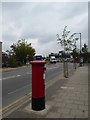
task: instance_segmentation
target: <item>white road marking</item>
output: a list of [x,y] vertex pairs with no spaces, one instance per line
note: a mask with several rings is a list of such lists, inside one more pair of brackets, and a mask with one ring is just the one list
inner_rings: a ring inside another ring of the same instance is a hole
[[4,80],[13,78],[22,76],[20,75],[15,75],[7,77],[3,78],[3,76],[0,80]]
[[58,68],[61,66],[55,66],[57,67],[46,68],[46,70]]
[[17,89],[14,91],[8,93],[9,95],[17,92],[28,86],[32,86],[31,85],[27,85],[21,88]]
[[69,87],[63,86],[60,88],[65,89],[75,89],[73,87]]
[[17,75],[13,75],[13,76],[2,78],[2,80],[11,79],[12,78],[19,77]]
[[[18,77],[21,77],[23,75],[12,75],[14,76],[4,77],[6,78],[1,78],[0,80],[5,80]],[[25,74],[33,74],[29,72],[28,72]]]
[[22,75],[17,75],[17,77],[20,77]]

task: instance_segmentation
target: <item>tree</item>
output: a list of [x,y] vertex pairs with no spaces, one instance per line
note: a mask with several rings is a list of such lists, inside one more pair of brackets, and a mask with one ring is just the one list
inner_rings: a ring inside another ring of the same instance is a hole
[[78,48],[74,48],[71,53],[71,54],[73,57],[73,68],[76,69],[77,68],[77,64],[75,63],[79,62],[79,53],[77,49]]
[[18,65],[18,63],[14,57],[15,56],[10,56],[8,60],[9,67],[17,67]]
[[[68,52],[72,51],[73,47],[76,47],[76,43],[75,45],[77,39],[78,41],[78,38],[75,38],[74,34],[75,36],[75,33],[74,33],[69,36],[70,31],[68,29],[67,31],[67,26],[65,26],[63,31],[61,37],[57,34],[57,38],[58,44],[59,42],[64,49],[64,60],[66,57],[66,52]],[[64,66],[64,77],[68,77],[68,65],[66,61],[65,63],[65,59],[63,62]]]
[[82,51],[85,53],[89,52],[88,51],[87,45],[85,43],[83,48],[82,46]]
[[79,53],[77,49],[75,47],[72,51],[71,55],[72,55],[74,59],[78,58],[79,60]]
[[86,44],[84,44],[83,48],[82,46],[82,51],[84,55],[84,61],[85,63],[88,59],[88,48]]
[[25,39],[21,39],[20,41],[19,39],[17,43],[12,43],[14,44],[9,47],[11,47],[10,54],[11,52],[11,57],[12,55],[15,59],[23,64],[25,64],[27,59],[27,54],[29,56],[29,60],[33,60],[33,58],[35,54],[35,49],[31,47],[31,43],[28,44],[26,40],[25,42]]

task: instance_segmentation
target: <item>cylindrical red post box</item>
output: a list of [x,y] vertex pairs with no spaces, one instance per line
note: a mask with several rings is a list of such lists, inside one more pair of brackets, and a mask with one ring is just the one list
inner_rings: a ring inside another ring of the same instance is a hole
[[45,78],[45,66],[46,62],[41,60],[42,61],[37,60],[36,61],[32,61],[30,62],[32,65],[32,109],[35,110],[41,110],[45,109],[45,80],[44,82]]

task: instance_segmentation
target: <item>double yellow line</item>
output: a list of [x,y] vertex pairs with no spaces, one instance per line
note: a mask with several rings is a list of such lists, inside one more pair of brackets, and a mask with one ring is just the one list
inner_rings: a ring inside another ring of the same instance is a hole
[[33,93],[29,93],[25,95],[19,99],[13,102],[5,107],[1,109],[0,110],[0,116],[4,115],[6,113],[13,108],[18,107],[16,106],[20,107],[20,105],[23,105],[21,104],[26,103],[24,102],[31,99],[28,98],[31,98],[31,94]]

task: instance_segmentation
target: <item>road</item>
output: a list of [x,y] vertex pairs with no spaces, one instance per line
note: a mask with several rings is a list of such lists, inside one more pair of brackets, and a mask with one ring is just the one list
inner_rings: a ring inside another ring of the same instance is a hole
[[[8,105],[14,101],[18,99],[28,93],[31,92],[32,84],[32,73],[31,66],[27,66],[27,67],[18,68],[15,70],[10,71],[6,72],[3,72],[2,75],[3,80],[2,81],[2,107],[4,107]],[[47,65],[46,70],[46,77],[45,82],[47,82],[58,75],[63,73],[63,63],[55,63],[57,64],[53,64]],[[73,69],[73,64],[71,63],[69,63],[69,69]]]

